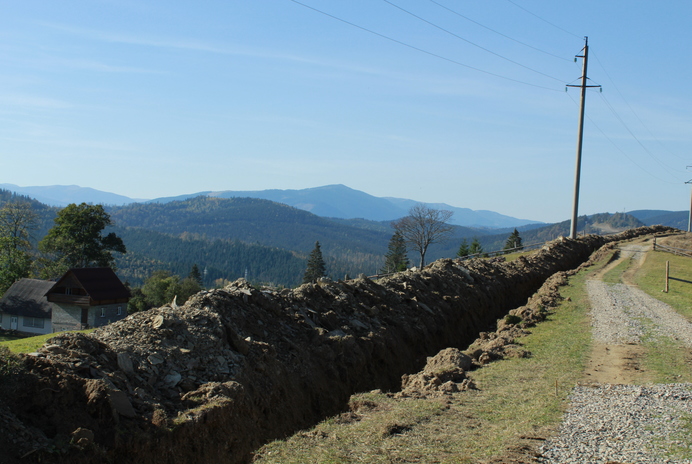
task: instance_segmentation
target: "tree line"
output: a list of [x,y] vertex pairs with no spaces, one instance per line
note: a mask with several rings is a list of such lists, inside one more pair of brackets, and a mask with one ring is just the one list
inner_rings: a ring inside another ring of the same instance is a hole
[[[184,275],[200,262],[204,262],[204,274],[199,285],[212,286],[214,281],[221,279],[230,280],[250,274],[255,281],[279,285],[294,286],[300,283],[301,269],[305,270],[302,282],[313,281],[328,274],[340,277],[360,274],[389,273],[404,269],[410,266],[407,246],[419,255],[419,266],[424,266],[429,246],[446,240],[452,228],[447,222],[452,212],[416,205],[410,210],[409,215],[393,223],[394,233],[384,256],[351,251],[350,262],[339,261],[331,257],[324,258],[319,240],[309,256],[303,258],[291,251],[259,245],[249,245],[238,240],[209,239],[198,233],[183,232],[179,237],[143,229],[115,227],[111,218],[102,205],[71,204],[55,213],[52,226],[32,251],[31,234],[42,224],[34,206],[22,198],[15,198],[0,209],[0,288],[3,292],[16,280],[30,276],[46,279],[55,279],[72,267],[107,266],[116,268],[116,263],[128,283],[143,286],[156,271],[168,271],[167,278]],[[211,208],[208,204],[200,200],[192,202],[193,210]],[[480,253],[482,249],[475,239],[469,248],[469,254]],[[464,256],[465,245],[463,241],[458,256]],[[165,280],[159,272],[157,278]]]

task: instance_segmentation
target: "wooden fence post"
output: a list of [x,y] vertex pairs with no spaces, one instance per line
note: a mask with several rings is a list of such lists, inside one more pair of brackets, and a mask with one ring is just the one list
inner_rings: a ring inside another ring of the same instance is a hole
[[665,288],[664,292],[667,293],[668,293],[669,289],[669,283],[670,265],[670,261],[666,261],[666,265],[665,282]]

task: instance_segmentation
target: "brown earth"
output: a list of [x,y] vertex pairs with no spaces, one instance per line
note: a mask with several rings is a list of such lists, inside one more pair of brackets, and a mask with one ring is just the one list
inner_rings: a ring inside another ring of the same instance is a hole
[[[376,282],[364,278],[343,282],[322,281],[279,293],[258,291],[241,279],[223,289],[199,293],[179,308],[175,304],[136,314],[88,335],[58,335],[37,353],[22,357],[25,373],[13,379],[20,387],[4,390],[0,412],[3,446],[0,462],[43,462],[232,463],[248,462],[254,449],[271,439],[282,437],[347,409],[351,393],[371,390],[400,391],[402,375],[411,374],[400,395],[438,394],[447,390],[474,388],[463,374],[469,361],[478,366],[500,357],[526,355],[513,341],[531,323],[542,319],[545,305],[559,296],[555,288],[565,281],[564,271],[572,272],[602,245],[670,229],[650,226],[610,237],[588,236],[576,240],[558,239],[530,256],[513,262],[440,260],[423,269],[403,272]],[[464,355],[451,350],[425,368],[426,358],[448,347],[467,348]],[[531,297],[550,278],[553,284]],[[494,331],[497,319],[510,315]]]

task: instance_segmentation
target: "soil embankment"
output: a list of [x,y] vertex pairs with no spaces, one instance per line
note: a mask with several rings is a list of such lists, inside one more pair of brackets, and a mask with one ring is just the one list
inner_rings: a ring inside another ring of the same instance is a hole
[[[403,272],[375,282],[365,278],[342,282],[326,281],[276,293],[260,292],[241,280],[223,289],[199,293],[182,306],[172,305],[136,314],[88,335],[60,335],[38,352],[23,359],[28,373],[22,376],[22,386],[0,407],[0,425],[18,436],[12,456],[27,456],[22,462],[78,462],[197,463],[245,463],[259,445],[313,424],[344,409],[352,392],[376,389],[399,390],[402,375],[420,371],[428,357],[447,347],[464,348],[511,310],[520,306],[554,273],[574,269],[604,244],[669,229],[649,226],[609,237],[589,236],[577,240],[559,239],[528,257],[511,262],[440,260],[421,270]],[[8,452],[5,462],[13,462]]]

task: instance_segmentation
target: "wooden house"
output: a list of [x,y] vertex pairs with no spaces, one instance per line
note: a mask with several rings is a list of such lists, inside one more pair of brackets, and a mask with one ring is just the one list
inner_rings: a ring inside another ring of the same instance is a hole
[[4,329],[35,334],[98,327],[127,317],[127,304],[131,295],[111,268],[80,268],[69,270],[56,282],[31,279],[22,279],[11,286],[0,301],[0,326]]

